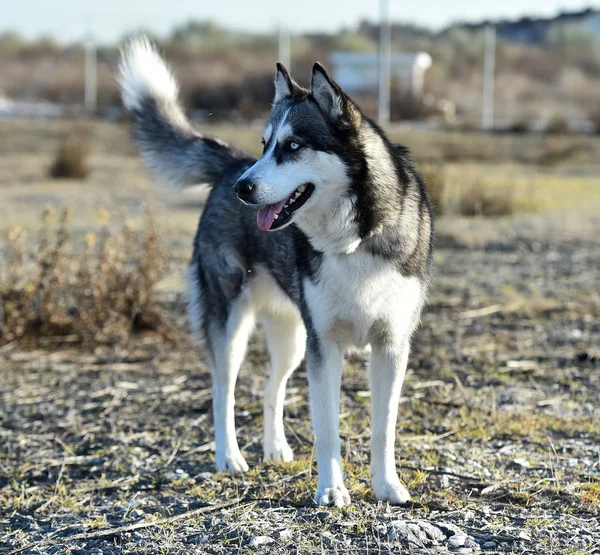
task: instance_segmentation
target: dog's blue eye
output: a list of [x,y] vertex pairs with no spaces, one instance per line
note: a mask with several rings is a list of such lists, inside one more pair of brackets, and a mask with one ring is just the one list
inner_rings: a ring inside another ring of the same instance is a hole
[[297,151],[301,146],[300,144],[294,141],[288,141],[290,142],[286,143],[286,149],[289,151]]

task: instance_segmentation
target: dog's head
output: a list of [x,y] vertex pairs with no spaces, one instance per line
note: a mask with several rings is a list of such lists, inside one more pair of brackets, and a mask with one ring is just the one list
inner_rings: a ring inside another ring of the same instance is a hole
[[296,220],[302,228],[302,223],[318,221],[335,216],[340,199],[349,187],[348,166],[343,152],[348,143],[346,138],[354,133],[360,123],[361,117],[360,111],[329,76],[323,67],[317,63],[313,68],[310,92],[293,81],[284,67],[278,63],[275,81],[275,95],[271,115],[267,123],[263,137],[264,148],[262,157],[240,177],[234,188],[238,196],[246,204],[260,206],[257,215],[257,226],[264,231],[280,230]]

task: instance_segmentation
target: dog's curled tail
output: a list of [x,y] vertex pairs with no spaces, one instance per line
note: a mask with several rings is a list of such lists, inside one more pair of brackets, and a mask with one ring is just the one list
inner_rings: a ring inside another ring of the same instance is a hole
[[203,136],[194,130],[185,115],[178,100],[178,85],[168,67],[155,48],[145,37],[132,40],[123,48],[118,68],[118,77],[124,106],[131,113],[135,140],[147,165],[151,168],[159,179],[169,185],[175,187],[198,184],[215,184],[235,161],[245,156],[225,142]]

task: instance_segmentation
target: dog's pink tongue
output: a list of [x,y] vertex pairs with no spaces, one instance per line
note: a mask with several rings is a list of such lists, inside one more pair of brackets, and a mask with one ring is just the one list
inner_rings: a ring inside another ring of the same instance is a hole
[[280,213],[284,206],[287,199],[285,199],[276,204],[267,205],[259,209],[257,213],[257,224],[260,230],[264,231],[268,231],[271,227],[277,214]]

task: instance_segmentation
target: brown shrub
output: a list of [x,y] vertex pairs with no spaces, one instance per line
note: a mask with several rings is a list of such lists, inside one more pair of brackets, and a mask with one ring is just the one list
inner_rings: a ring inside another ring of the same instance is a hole
[[530,132],[530,125],[528,121],[524,119],[520,119],[513,122],[510,127],[510,131],[517,134],[524,134]]
[[590,121],[594,124],[596,134],[600,134],[600,109],[591,112],[589,117]]
[[466,216],[498,217],[512,214],[515,210],[515,202],[513,190],[509,188],[495,189],[486,189],[481,183],[461,192],[458,203],[458,210],[461,215]]
[[445,170],[444,166],[440,164],[430,163],[419,166],[419,172],[427,186],[432,204],[437,215],[443,214],[444,209],[444,204],[445,200],[444,195],[446,181]]
[[19,229],[10,230],[4,275],[0,274],[0,345],[17,340],[27,344],[37,344],[43,338],[90,345],[99,343],[112,344],[126,341],[132,333],[148,330],[169,337],[163,314],[157,300],[155,287],[166,269],[167,257],[159,239],[159,234],[151,215],[147,212],[145,227],[137,233],[128,221],[122,224],[120,232],[116,234],[109,226],[107,213],[101,212],[102,228],[99,234],[89,233],[85,236],[84,252],[78,255],[73,254],[68,222],[69,209],[62,211],[57,227],[52,226],[52,212],[48,209],[43,216],[43,225],[36,245],[28,246],[25,233]]
[[490,143],[481,135],[474,137],[467,133],[466,134],[450,135],[445,139],[441,146],[442,154],[445,161],[461,161],[465,160],[486,161],[493,157],[493,153],[490,147]]
[[541,165],[552,165],[560,163],[573,157],[583,150],[581,145],[567,140],[567,137],[547,137],[544,144],[544,149],[537,162]]
[[85,179],[89,173],[89,168],[87,164],[87,160],[89,155],[89,145],[87,132],[83,131],[75,131],[67,136],[63,141],[59,147],[54,161],[49,170],[50,177],[58,179],[62,178],[77,179]]

